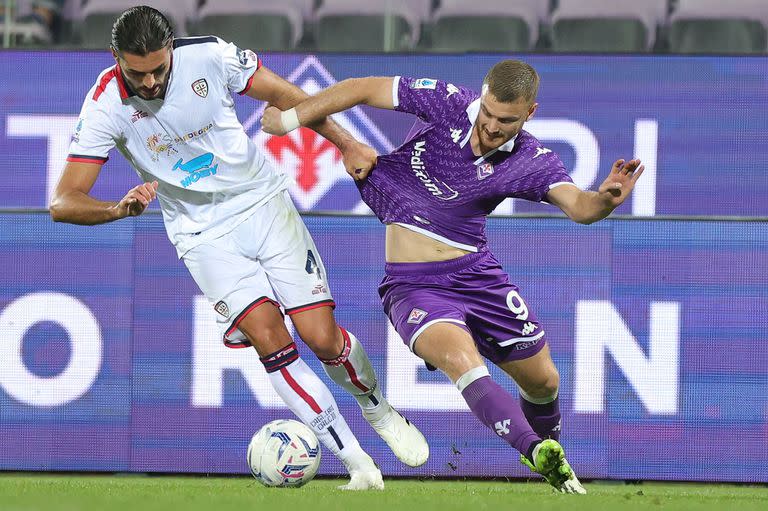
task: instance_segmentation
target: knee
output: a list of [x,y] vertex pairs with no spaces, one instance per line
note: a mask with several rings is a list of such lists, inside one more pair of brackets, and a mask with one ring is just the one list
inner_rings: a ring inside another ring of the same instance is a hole
[[302,339],[317,356],[322,359],[332,359],[338,357],[342,351],[344,346],[342,335],[337,325],[334,323],[330,325],[319,324],[314,326],[311,331],[302,333]]
[[475,353],[460,351],[442,353],[440,359],[435,366],[443,372],[455,383],[459,378],[470,370],[484,365],[482,359]]
[[293,340],[284,325],[280,324],[276,325],[263,325],[255,329],[252,328],[244,332],[254,346],[261,355],[265,355],[281,349],[292,342]]
[[528,396],[536,400],[553,398],[557,396],[559,388],[560,379],[558,371],[553,366],[551,369],[534,380],[526,383],[525,387],[520,386],[521,390]]

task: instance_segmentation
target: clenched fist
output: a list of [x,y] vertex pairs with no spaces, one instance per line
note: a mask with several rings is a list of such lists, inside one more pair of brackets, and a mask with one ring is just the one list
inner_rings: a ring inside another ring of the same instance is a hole
[[283,125],[281,117],[282,111],[274,106],[267,106],[263,112],[261,121],[262,129],[265,133],[280,136],[285,135],[286,131]]
[[140,216],[148,206],[150,202],[156,198],[156,193],[158,186],[158,181],[152,181],[154,182],[141,184],[131,189],[119,202],[116,207],[118,211],[118,216],[122,218],[130,216]]

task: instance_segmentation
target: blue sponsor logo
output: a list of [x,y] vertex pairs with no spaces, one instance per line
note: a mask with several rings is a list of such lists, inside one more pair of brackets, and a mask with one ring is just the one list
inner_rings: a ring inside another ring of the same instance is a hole
[[174,171],[178,169],[190,174],[179,182],[185,188],[186,188],[203,178],[215,175],[217,170],[218,164],[212,166],[214,158],[213,154],[209,152],[194,158],[188,162],[184,163],[182,158],[179,158],[172,169]]

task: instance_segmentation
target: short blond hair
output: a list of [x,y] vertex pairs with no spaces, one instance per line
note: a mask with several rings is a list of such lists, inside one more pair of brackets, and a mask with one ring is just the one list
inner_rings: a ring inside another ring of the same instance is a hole
[[505,103],[510,103],[522,98],[531,104],[536,100],[540,79],[535,69],[527,63],[517,60],[504,60],[494,65],[485,76],[483,83],[498,101]]

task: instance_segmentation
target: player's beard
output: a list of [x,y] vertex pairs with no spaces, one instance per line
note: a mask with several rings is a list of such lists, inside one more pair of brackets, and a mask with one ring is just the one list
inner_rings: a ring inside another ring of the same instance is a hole
[[148,89],[143,86],[137,89],[137,94],[144,99],[148,100],[157,99],[164,97],[166,85],[167,81],[162,84],[155,85],[152,89]]
[[491,150],[499,147],[505,143],[509,139],[506,139],[503,133],[501,133],[495,136],[488,133],[485,129],[481,127],[480,130],[480,137],[481,145],[486,148]]

